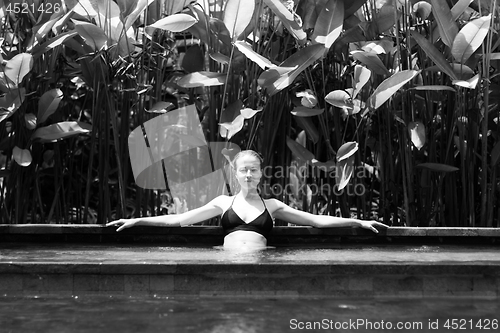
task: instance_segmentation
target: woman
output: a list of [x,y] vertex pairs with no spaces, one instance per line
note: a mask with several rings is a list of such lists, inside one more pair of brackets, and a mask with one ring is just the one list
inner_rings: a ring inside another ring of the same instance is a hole
[[220,195],[202,207],[181,214],[127,219],[121,219],[107,224],[107,226],[118,226],[117,232],[136,225],[165,226],[184,226],[201,222],[222,214],[221,219],[221,225],[225,232],[224,248],[266,248],[267,240],[276,218],[295,224],[323,228],[354,226],[369,229],[378,234],[376,227],[388,228],[385,224],[374,221],[366,221],[350,218],[341,218],[324,215],[316,215],[294,209],[276,199],[262,199],[258,193],[257,188],[262,176],[261,167],[261,158],[255,151],[247,150],[238,153],[233,159],[232,166],[235,171],[236,179],[242,189],[234,196]]

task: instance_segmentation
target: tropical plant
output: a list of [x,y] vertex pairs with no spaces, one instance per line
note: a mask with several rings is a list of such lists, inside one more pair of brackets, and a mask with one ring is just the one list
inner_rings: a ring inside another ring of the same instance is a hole
[[196,105],[208,142],[224,140],[262,153],[267,171],[262,184],[263,195],[278,197],[296,207],[316,213],[382,219],[388,224],[410,226],[495,226],[500,214],[499,200],[500,178],[498,171],[500,153],[498,91],[499,25],[497,1],[433,1],[321,0],[316,1],[242,0],[185,2],[168,0],[88,1],[33,0],[0,2],[2,30],[0,85],[0,149],[6,157],[2,171],[0,217],[12,223],[60,222],[101,223],[119,216],[164,214],[172,201],[168,191],[137,188],[128,159],[127,139],[131,130],[162,113],[187,104]]

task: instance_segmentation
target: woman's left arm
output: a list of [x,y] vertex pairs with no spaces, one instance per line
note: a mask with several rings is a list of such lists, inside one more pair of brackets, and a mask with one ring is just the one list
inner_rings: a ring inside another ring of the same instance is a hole
[[351,226],[359,227],[371,230],[376,233],[379,231],[374,227],[388,228],[388,225],[375,221],[362,220],[351,218],[343,218],[325,215],[316,215],[295,209],[278,200],[273,199],[273,203],[277,206],[273,213],[274,217],[291,223],[299,225],[312,226],[318,228],[346,227]]

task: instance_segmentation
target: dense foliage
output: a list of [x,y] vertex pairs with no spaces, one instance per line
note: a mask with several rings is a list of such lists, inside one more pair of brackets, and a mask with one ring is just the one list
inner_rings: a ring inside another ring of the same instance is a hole
[[253,0],[185,1],[167,0],[0,0],[0,223],[102,223],[120,216],[154,215],[182,211],[183,198],[173,198],[168,189],[144,189],[137,186],[129,160],[128,136],[148,120],[185,105],[195,105],[208,142],[223,141],[260,152],[264,159],[263,195],[278,198],[297,208],[320,214],[377,218],[396,226],[497,226],[500,215],[500,111],[499,107],[500,21],[496,0],[421,1],[399,0]]

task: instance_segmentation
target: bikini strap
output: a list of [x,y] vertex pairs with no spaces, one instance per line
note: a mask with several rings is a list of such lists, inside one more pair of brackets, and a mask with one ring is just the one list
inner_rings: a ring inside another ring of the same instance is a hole
[[225,216],[223,215],[232,208],[234,201],[236,197],[236,194],[235,196],[234,194],[233,199],[230,206],[223,212],[221,216]]
[[229,208],[228,209],[232,207],[236,197],[236,195],[234,195],[233,198],[232,202]]
[[267,210],[267,207],[264,200],[261,196],[259,196],[261,199],[263,203],[266,210]]

